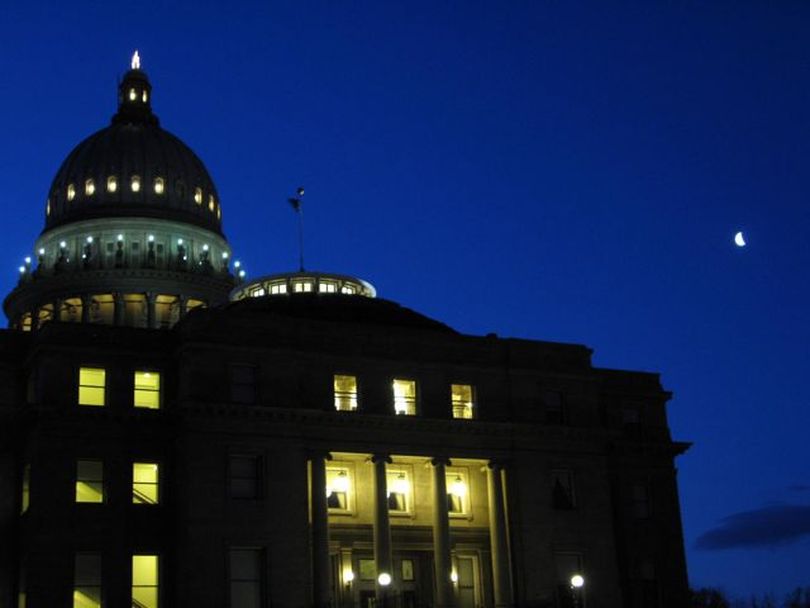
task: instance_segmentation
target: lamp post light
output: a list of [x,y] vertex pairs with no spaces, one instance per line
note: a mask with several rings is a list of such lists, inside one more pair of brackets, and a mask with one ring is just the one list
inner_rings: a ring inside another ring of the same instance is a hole
[[577,573],[571,576],[570,581],[570,586],[572,598],[573,608],[580,608],[580,600],[581,590],[585,583],[585,579],[582,575]]

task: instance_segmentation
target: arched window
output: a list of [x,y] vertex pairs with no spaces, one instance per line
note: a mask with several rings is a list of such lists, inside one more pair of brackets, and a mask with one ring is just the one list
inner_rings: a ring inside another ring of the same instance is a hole
[[196,204],[200,205],[202,202],[203,193],[201,188],[197,187],[195,190],[194,199]]
[[87,179],[85,182],[85,195],[87,196],[91,196],[93,195],[95,191],[95,187],[94,180],[92,179]]
[[134,192],[138,192],[140,191],[141,183],[141,178],[137,175],[133,175],[131,179],[131,190]]
[[160,177],[156,177],[154,181],[154,192],[159,195],[162,195],[164,192],[164,179]]
[[117,177],[113,175],[107,177],[107,192],[113,193],[117,191]]
[[67,199],[68,201],[72,201],[75,197],[76,192],[75,191],[75,187],[72,183],[67,186]]
[[136,101],[137,97],[137,93],[135,89],[131,88],[129,91],[129,100],[132,101]]

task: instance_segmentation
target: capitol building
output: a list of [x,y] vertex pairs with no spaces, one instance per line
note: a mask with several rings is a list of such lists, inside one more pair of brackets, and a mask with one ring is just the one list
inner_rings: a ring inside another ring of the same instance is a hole
[[153,87],[136,54],[118,86],[118,108],[108,125],[77,144],[41,191],[44,226],[19,270],[19,282],[3,302],[8,324],[0,339],[0,608],[684,608],[688,592],[675,463],[689,445],[672,439],[667,421],[668,392],[654,373],[594,368],[588,346],[466,334],[379,295],[371,282],[342,273],[273,270],[249,280],[232,255],[223,220],[248,221],[217,189],[200,157],[161,124],[153,110]]

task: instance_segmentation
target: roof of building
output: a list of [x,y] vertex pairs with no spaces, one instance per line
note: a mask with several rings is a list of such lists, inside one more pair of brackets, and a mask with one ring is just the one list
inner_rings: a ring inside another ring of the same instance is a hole
[[[151,85],[145,72],[138,68],[127,71],[119,86],[119,107],[109,126],[96,132],[77,145],[62,163],[52,183],[46,208],[46,230],[75,221],[111,217],[140,217],[166,219],[195,224],[221,235],[221,215],[219,198],[214,184],[205,166],[196,154],[178,138],[161,127],[151,107]],[[137,186],[133,187],[133,177],[137,179]]]

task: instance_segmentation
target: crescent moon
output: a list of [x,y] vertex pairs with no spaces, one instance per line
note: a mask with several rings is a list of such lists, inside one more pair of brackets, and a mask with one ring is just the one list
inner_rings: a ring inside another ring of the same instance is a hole
[[744,232],[740,231],[735,234],[734,239],[735,244],[739,247],[743,247],[746,246],[746,242],[744,238],[743,233]]

